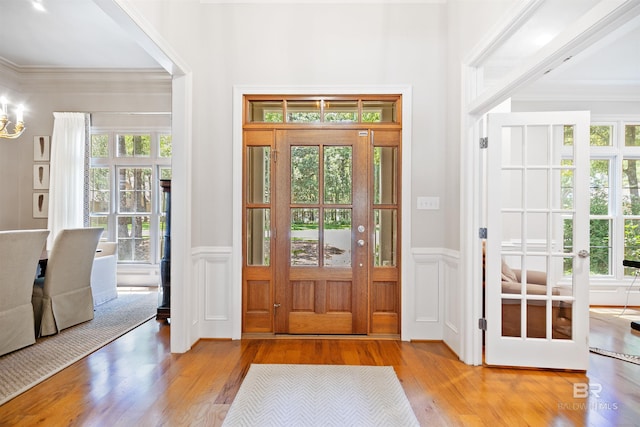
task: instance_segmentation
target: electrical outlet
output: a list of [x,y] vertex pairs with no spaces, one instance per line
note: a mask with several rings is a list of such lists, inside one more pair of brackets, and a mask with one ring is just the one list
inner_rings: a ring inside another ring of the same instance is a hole
[[439,208],[439,197],[417,197],[417,209],[422,210],[438,210]]

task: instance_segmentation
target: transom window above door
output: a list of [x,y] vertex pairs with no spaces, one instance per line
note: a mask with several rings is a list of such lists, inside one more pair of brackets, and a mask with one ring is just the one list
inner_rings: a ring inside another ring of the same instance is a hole
[[401,118],[399,98],[396,94],[391,96],[378,96],[374,98],[356,97],[349,99],[343,96],[337,97],[326,96],[318,97],[284,97],[280,98],[259,96],[247,97],[246,112],[246,123],[316,124],[333,125],[367,123],[365,124],[380,123],[399,123]]

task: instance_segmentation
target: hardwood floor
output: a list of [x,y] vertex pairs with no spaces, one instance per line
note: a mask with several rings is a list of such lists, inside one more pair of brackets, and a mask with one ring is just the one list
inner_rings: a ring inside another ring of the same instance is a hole
[[[403,342],[390,340],[246,339],[239,341],[199,341],[189,353],[169,354],[169,325],[152,320],[0,407],[0,425],[96,426],[220,426],[250,363],[281,363],[393,365],[421,425],[437,426],[639,426],[640,419],[640,365],[590,353],[590,367],[587,373],[465,366],[442,342]],[[629,318],[616,317],[620,309],[592,309],[590,346],[640,355],[640,334],[630,329]],[[593,393],[587,398],[580,398],[580,383],[590,383]],[[640,312],[627,309],[626,313],[640,320]],[[574,384],[578,384],[578,397],[574,397]]]

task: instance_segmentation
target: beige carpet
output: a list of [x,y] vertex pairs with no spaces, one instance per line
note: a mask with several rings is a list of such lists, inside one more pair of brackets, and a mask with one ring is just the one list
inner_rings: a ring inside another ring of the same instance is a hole
[[223,423],[223,427],[242,426],[293,426],[297,427],[314,426],[420,426],[393,368],[389,366],[291,365],[252,364],[235,398]]
[[16,396],[117,338],[155,316],[158,303],[157,293],[153,292],[121,293],[118,298],[98,306],[95,311],[93,320],[64,330],[59,334],[38,339],[35,344],[0,357],[0,405]]

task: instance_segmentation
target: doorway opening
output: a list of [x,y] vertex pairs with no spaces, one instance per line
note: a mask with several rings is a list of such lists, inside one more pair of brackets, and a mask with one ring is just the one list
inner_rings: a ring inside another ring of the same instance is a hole
[[310,96],[245,95],[243,100],[242,293],[242,333],[400,335],[401,312],[401,199],[402,95]]

